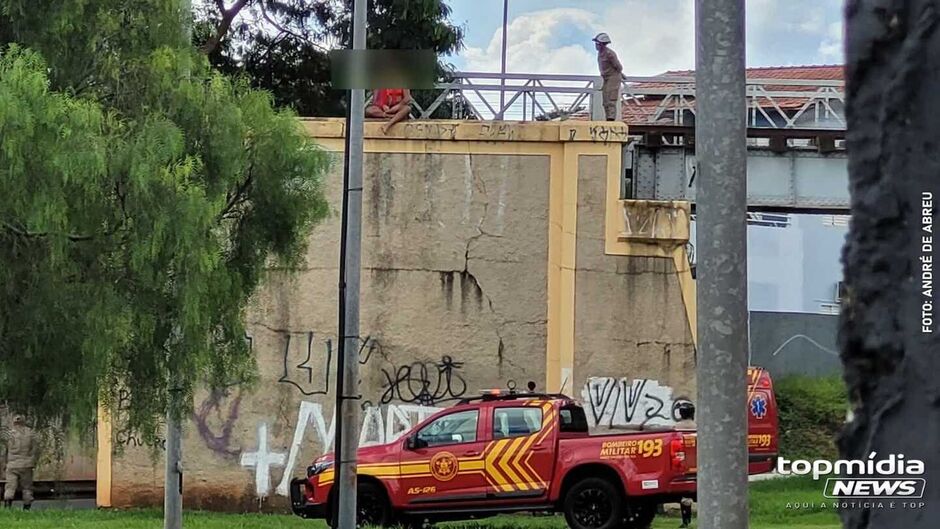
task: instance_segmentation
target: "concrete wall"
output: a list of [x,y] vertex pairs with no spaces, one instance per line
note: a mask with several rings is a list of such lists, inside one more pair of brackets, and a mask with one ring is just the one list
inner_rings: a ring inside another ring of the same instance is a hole
[[834,315],[775,312],[750,311],[749,327],[751,364],[767,369],[776,380],[787,375],[798,375],[817,376],[838,375],[842,373],[842,365],[838,354],[837,340],[839,317]]
[[674,420],[673,405],[678,400],[690,399],[695,396],[694,364],[694,343],[687,319],[675,260],[657,257],[607,254],[605,248],[606,181],[597,176],[606,172],[607,156],[581,156],[579,164],[578,187],[578,225],[576,291],[576,332],[574,380],[587,411],[589,423],[598,427],[647,424],[668,424]]
[[[387,138],[378,134],[376,123],[367,125],[363,231],[361,386],[363,401],[362,443],[390,442],[438,408],[481,389],[535,381],[539,388],[582,395],[595,380],[639,379],[651,404],[663,399],[662,420],[668,420],[673,391],[685,394],[694,390],[692,342],[689,318],[695,311],[685,271],[677,267],[680,243],[640,234],[641,257],[626,255],[621,240],[606,241],[609,215],[626,218],[617,196],[609,196],[609,189],[619,190],[620,155],[626,127],[606,124],[412,122],[396,127]],[[311,235],[306,268],[292,272],[273,271],[248,312],[251,344],[257,356],[261,382],[252,389],[233,386],[227,394],[199,394],[184,439],[184,499],[186,507],[238,510],[286,507],[287,483],[315,457],[332,448],[340,220],[338,211]],[[111,432],[98,431],[123,452],[104,451],[99,458],[99,505],[158,505],[162,500],[162,447],[139,446],[133,436],[121,431],[119,415]],[[338,152],[326,184],[332,205],[341,206],[342,122],[325,120],[304,124],[325,148]],[[687,207],[664,205],[684,211],[685,237],[688,233]]]

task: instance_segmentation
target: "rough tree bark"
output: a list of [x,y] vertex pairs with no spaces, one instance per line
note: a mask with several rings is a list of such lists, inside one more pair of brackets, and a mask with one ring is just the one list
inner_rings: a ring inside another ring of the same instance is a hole
[[840,345],[850,396],[855,407],[854,418],[838,440],[842,458],[867,460],[872,451],[879,460],[893,453],[924,461],[926,484],[922,509],[902,508],[902,500],[896,500],[896,508],[866,507],[842,509],[845,528],[940,528],[940,345],[933,319],[932,293],[925,282],[932,281],[933,249],[940,240],[925,246],[925,237],[932,237],[932,211],[924,212],[926,198],[934,208],[940,187],[940,34],[937,30],[940,5],[937,0],[849,0],[846,5],[847,97],[848,144],[852,223],[842,255],[848,295],[842,314]]

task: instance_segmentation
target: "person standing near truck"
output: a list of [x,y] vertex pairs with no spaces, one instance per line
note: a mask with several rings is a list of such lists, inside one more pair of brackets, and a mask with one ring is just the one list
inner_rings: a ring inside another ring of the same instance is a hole
[[598,55],[598,65],[603,82],[602,92],[603,104],[607,121],[613,121],[620,118],[616,116],[617,108],[617,103],[620,93],[620,86],[623,68],[616,53],[609,46],[611,40],[607,33],[600,33],[593,38]]
[[33,471],[37,457],[37,445],[35,433],[26,423],[25,418],[21,415],[16,415],[13,419],[12,428],[0,430],[0,439],[6,447],[6,458],[7,462],[5,474],[4,507],[11,508],[17,488],[22,491],[23,509],[30,510],[33,499]]
[[[676,408],[680,419],[675,424],[675,430],[695,430],[697,427],[694,419],[695,413],[695,406],[690,402],[683,402]],[[686,497],[681,499],[680,504],[680,511],[682,519],[682,523],[680,529],[689,527],[692,520],[692,506],[693,502],[691,498]]]

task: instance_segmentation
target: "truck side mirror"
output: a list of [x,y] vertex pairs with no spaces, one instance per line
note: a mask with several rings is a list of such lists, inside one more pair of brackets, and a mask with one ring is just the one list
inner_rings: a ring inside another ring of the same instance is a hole
[[406,449],[411,450],[415,450],[428,447],[427,441],[418,438],[417,435],[412,435],[407,438],[406,443]]

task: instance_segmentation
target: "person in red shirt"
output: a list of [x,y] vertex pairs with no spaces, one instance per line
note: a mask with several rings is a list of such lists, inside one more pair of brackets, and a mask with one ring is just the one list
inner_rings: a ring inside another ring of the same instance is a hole
[[388,120],[382,127],[382,133],[386,135],[391,126],[408,118],[412,108],[411,107],[412,97],[409,89],[377,89],[373,96],[372,104],[366,107],[365,112],[366,117],[384,119]]

